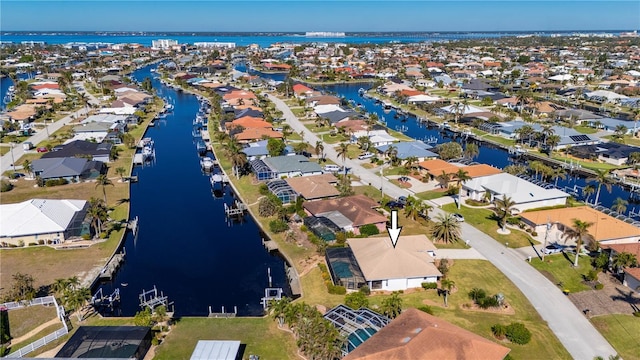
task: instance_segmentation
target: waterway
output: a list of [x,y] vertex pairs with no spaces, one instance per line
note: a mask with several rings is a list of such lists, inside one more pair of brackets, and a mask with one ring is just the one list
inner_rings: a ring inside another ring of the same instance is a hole
[[[155,286],[174,303],[177,316],[207,316],[210,305],[213,312],[221,312],[222,306],[231,313],[236,305],[239,315],[262,315],[260,301],[268,284],[268,272],[270,268],[274,287],[289,289],[284,270],[284,261],[280,256],[268,253],[262,245],[259,228],[249,214],[241,222],[227,223],[223,203],[232,204],[234,199],[231,189],[226,189],[223,198],[214,198],[208,176],[201,171],[198,154],[192,136],[192,122],[199,109],[199,102],[195,96],[165,87],[156,79],[152,79],[153,86],[176,107],[174,112],[147,131],[146,135],[155,141],[156,161],[150,165],[134,168],[134,174],[139,175],[139,182],[131,184],[131,217],[139,216],[139,230],[136,238],[129,232],[124,244],[126,251],[125,261],[112,282],[101,284],[104,294],[109,294],[117,287],[121,293],[121,305],[115,308],[114,315],[131,316],[140,310],[138,295],[144,290],[149,290]],[[152,76],[150,65],[135,71],[131,76],[139,81]]]
[[[337,85],[311,86],[319,90],[350,100],[353,104],[362,106],[366,112],[377,114],[380,119],[387,124],[388,129],[399,131],[412,138],[425,141],[436,140],[432,145],[453,141],[459,142],[464,148],[465,140],[453,133],[435,128],[429,128],[423,123],[418,122],[416,117],[412,116],[404,117],[396,117],[396,110],[385,111],[382,105],[372,98],[365,98],[359,95],[359,88],[369,90],[372,85],[368,84],[335,84]],[[516,163],[516,159],[512,158],[507,150],[488,143],[469,140],[477,143],[480,151],[474,161],[491,165],[500,168]],[[605,207],[611,208],[614,202],[618,197],[630,202],[624,213],[628,216],[632,216],[640,212],[640,206],[630,201],[630,191],[618,185],[614,185],[610,193],[602,186],[598,203]],[[557,187],[571,194],[579,200],[586,200],[581,190],[588,184],[597,187],[597,182],[587,182],[585,177],[574,173],[568,172],[565,179],[558,179]],[[250,73],[259,75],[265,78],[280,81],[285,79],[285,74],[265,74],[249,69]],[[248,70],[244,65],[240,64],[235,69],[243,72]],[[592,203],[595,198],[595,193],[587,199]],[[633,218],[638,219],[638,215]]]

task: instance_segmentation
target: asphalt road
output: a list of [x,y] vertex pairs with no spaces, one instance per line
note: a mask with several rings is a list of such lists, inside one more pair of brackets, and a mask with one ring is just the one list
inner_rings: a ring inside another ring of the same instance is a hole
[[[52,134],[78,117],[83,116],[87,114],[87,110],[84,108],[74,112],[55,122],[47,125],[48,130],[44,128],[39,130],[24,142],[30,142],[35,145],[47,139],[48,135],[46,134]],[[15,167],[21,169],[22,165],[19,161],[20,157],[26,153],[21,142],[14,145],[13,150],[8,152],[0,158],[0,174],[14,169],[12,165],[14,160],[16,161]],[[91,104],[99,104],[99,100],[89,93],[88,92],[84,92],[89,98]],[[83,86],[78,83],[74,83],[74,86]],[[29,151],[34,153],[35,149]]]
[[[569,299],[560,289],[527,263],[521,254],[516,250],[505,247],[486,234],[466,223],[462,223],[462,238],[470,241],[470,245],[508,277],[528,299],[574,359],[592,359],[597,356],[607,357],[617,353],[606,340],[593,326],[584,315]],[[361,167],[359,162],[347,158],[344,165],[351,169],[351,173],[359,177],[363,183],[368,183],[379,188],[381,184],[385,193],[393,198],[410,195],[409,192],[381,178],[370,171]],[[278,98],[269,94],[269,98],[283,114],[288,124],[298,133],[302,132],[306,141],[313,145],[321,139],[303,125],[284,102]],[[338,159],[337,153],[333,146],[325,145],[325,156],[338,164],[343,164],[342,159]],[[444,213],[441,209],[434,207],[432,213],[436,215]]]

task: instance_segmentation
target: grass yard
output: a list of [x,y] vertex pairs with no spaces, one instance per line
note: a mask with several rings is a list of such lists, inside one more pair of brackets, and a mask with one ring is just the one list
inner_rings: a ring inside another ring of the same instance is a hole
[[579,132],[583,134],[593,134],[598,132],[598,130],[594,128],[586,126],[575,126],[574,129]]
[[189,359],[199,339],[234,340],[240,340],[242,344],[246,345],[243,358],[247,359],[250,354],[259,355],[261,360],[279,359],[295,359],[297,350],[294,339],[291,333],[278,329],[276,321],[269,317],[263,318],[240,318],[220,319],[198,318],[182,318],[173,326],[171,331],[163,343],[157,347],[155,359],[167,359],[172,360]]
[[568,163],[571,162],[580,164],[584,168],[591,169],[595,170],[596,169],[610,170],[624,167],[622,166],[618,166],[602,162],[587,161],[573,157],[569,157],[564,155],[557,152],[552,153],[552,158],[559,161]]
[[9,318],[10,332],[11,336],[15,339],[24,335],[41,325],[57,317],[56,309],[51,306],[43,306],[39,305],[37,306],[32,306],[24,308],[10,310],[8,313]]
[[[11,343],[10,353],[18,350],[41,338],[54,332],[62,328],[63,326],[61,322],[56,323],[56,324],[48,326],[40,331],[29,338],[17,343]],[[65,340],[59,339],[56,341],[60,343]]]
[[618,352],[620,356],[626,360],[640,360],[640,319],[631,315],[613,314],[615,315],[604,315],[591,318],[591,322]]
[[[526,345],[519,345],[507,343],[501,344],[512,349],[510,355],[517,359],[527,359],[532,358],[531,354],[536,354],[534,358],[547,359],[571,359],[569,354],[562,345],[523,294],[497,268],[487,261],[479,260],[455,260],[450,270],[448,277],[455,282],[456,289],[449,297],[449,308],[444,307],[442,298],[438,296],[435,290],[421,290],[401,295],[404,308],[424,306],[426,304],[431,306],[435,315],[493,341],[498,342],[491,333],[491,326],[497,323],[506,324],[513,322],[523,322],[532,333],[532,341]],[[477,311],[464,309],[462,305],[471,303],[467,295],[470,290],[476,287],[484,289],[490,294],[502,293],[510,307],[514,310],[513,314],[488,311]],[[387,295],[374,295],[368,299],[373,308],[379,306]]]
[[498,227],[497,221],[493,219],[494,214],[492,210],[484,209],[470,208],[463,206],[458,210],[455,204],[451,204],[443,205],[442,209],[448,212],[453,213],[457,212],[463,215],[465,219],[465,221],[493,238],[497,241],[503,244],[508,243],[510,248],[516,248],[528,246],[532,244],[538,244],[537,240],[532,239],[528,234],[522,231],[511,229],[511,234],[507,235],[502,235],[497,233]]
[[430,200],[440,198],[446,196],[446,191],[439,191],[433,190],[435,191],[428,191],[415,194],[417,198],[424,200]]
[[568,259],[563,252],[558,254],[548,255],[545,258],[545,262],[538,258],[532,258],[531,265],[543,274],[555,284],[562,282],[562,289],[573,293],[592,289],[590,287],[582,283],[583,277],[592,267],[590,264],[589,258],[581,257],[577,268],[572,267],[574,256],[568,254]]
[[334,135],[328,134],[322,137],[322,139],[325,144],[336,144],[342,142],[348,142],[350,138],[348,135],[344,134],[345,135],[339,134]]

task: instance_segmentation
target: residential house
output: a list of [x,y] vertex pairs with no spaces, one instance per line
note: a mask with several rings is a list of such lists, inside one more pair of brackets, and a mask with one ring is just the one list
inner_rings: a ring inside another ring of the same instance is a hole
[[413,308],[405,309],[401,314],[346,356],[343,360],[402,360],[406,359],[417,360],[440,359],[493,360],[501,360],[506,358],[511,349],[450,323],[442,319]]
[[311,201],[336,197],[341,195],[336,186],[338,179],[332,174],[326,174],[291,178],[284,179],[296,193],[307,201]]
[[107,163],[110,161],[110,155],[113,145],[109,143],[98,143],[80,140],[76,140],[61,146],[57,147],[53,151],[43,154],[42,159],[74,157],[79,158],[88,158],[93,161],[97,161]]
[[638,147],[612,142],[608,142],[606,143],[601,143],[594,145],[585,145],[572,147],[568,150],[570,154],[579,158],[593,160],[598,160],[618,166],[625,165],[628,161],[630,155],[635,152],[640,152],[640,148]]
[[365,195],[354,195],[340,198],[325,200],[311,201],[303,203],[303,207],[308,214],[315,217],[324,217],[328,219],[344,231],[351,231],[356,235],[360,234],[360,227],[372,224],[376,226],[380,232],[386,231],[386,227],[387,217],[374,210],[381,205]]
[[84,200],[63,200],[41,199],[32,199],[18,203],[0,205],[0,221],[3,225],[0,229],[0,243],[1,247],[28,245],[34,243],[59,243],[71,238],[90,233],[89,225],[84,221],[88,207],[88,202]]
[[[246,154],[248,161],[252,161],[258,159],[263,159],[269,156],[269,152],[267,148],[268,140],[262,140],[248,143],[243,149],[242,152]],[[293,149],[290,145],[286,145],[283,155],[287,156],[292,155],[296,155]]]
[[507,173],[499,173],[499,174],[477,177],[462,184],[462,196],[467,196],[473,200],[480,201],[489,196],[491,203],[496,199],[503,199],[505,196],[509,198],[515,203],[513,212],[522,212],[526,210],[544,207],[564,205],[569,194],[555,188],[547,189],[515,176]]
[[394,248],[387,236],[367,238],[358,238],[348,239],[347,242],[368,285],[371,290],[395,291],[421,287],[423,282],[436,282],[442,275],[434,265],[436,248],[425,234],[400,236]]
[[392,144],[399,140],[388,134],[386,130],[385,130],[379,129],[381,130],[362,130],[353,132],[350,139],[351,143],[357,143],[359,138],[364,137],[368,137],[370,141],[373,145],[375,147]]
[[46,158],[33,160],[32,165],[32,170],[34,174],[44,180],[62,178],[71,181],[79,181],[82,179],[93,179],[100,175],[104,170],[104,163],[97,161],[90,161],[84,158],[67,157],[65,158]]
[[420,161],[424,161],[425,159],[434,158],[438,157],[439,155],[429,150],[434,147],[423,142],[418,140],[419,141],[401,142],[388,145],[384,145],[376,147],[379,153],[385,153],[389,147],[394,146],[397,150],[397,157],[402,160],[405,160],[410,157],[416,157]]
[[322,167],[318,163],[310,161],[308,158],[302,155],[292,155],[290,156],[284,156],[268,157],[261,160],[255,160],[250,163],[253,170],[259,180],[268,180],[276,178],[282,178],[304,176],[319,175],[323,173]]
[[591,234],[596,241],[602,245],[609,244],[618,244],[637,243],[640,239],[640,228],[606,214],[587,206],[555,209],[528,212],[522,213],[520,216],[525,223],[533,228],[537,233],[544,233],[546,230],[547,223],[551,223],[557,230],[562,231],[573,226],[573,220],[578,219],[592,224],[588,229],[589,234]]
[[637,268],[626,268],[624,271],[624,282],[623,280],[624,285],[637,292],[640,292],[640,268],[636,267]]

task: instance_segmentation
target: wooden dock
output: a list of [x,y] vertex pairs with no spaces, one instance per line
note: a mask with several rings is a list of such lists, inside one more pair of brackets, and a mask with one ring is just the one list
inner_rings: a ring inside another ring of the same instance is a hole
[[103,279],[111,279],[117,270],[121,265],[124,261],[125,254],[123,253],[118,253],[113,256],[109,262],[101,272],[100,274],[100,278]]
[[271,240],[265,240],[263,237],[262,242],[263,246],[270,252],[279,250],[278,244],[275,241]]

